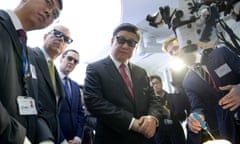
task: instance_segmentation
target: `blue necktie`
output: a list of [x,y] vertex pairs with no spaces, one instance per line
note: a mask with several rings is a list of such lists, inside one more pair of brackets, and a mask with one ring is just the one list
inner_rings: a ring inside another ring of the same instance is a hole
[[70,88],[68,84],[68,79],[66,76],[64,79],[64,87],[66,94],[67,97],[70,103],[71,103],[72,99],[71,101],[72,98]]

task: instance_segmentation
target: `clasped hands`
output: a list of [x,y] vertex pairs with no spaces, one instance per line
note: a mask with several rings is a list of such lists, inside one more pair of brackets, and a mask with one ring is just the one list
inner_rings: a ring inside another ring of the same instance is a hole
[[157,120],[155,119],[151,116],[143,116],[138,119],[135,119],[134,121],[131,129],[136,132],[143,134],[146,138],[150,138],[154,136],[156,130],[157,124]]

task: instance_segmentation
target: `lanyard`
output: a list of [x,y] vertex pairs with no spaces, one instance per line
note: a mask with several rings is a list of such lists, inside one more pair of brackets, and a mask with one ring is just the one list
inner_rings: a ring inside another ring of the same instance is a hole
[[23,43],[20,39],[20,42],[22,50],[22,56],[23,70],[22,68],[24,76],[23,78],[24,82],[24,84],[25,94],[28,95],[28,83],[27,81],[30,75],[29,72],[29,64],[27,54],[27,49],[26,51],[24,50],[26,46],[27,45],[23,44]]
[[27,56],[27,52],[25,52],[24,48],[25,50],[25,46],[21,41],[20,44],[21,42],[22,52],[22,56],[23,68],[23,72],[24,76],[28,75],[29,68],[29,64]]

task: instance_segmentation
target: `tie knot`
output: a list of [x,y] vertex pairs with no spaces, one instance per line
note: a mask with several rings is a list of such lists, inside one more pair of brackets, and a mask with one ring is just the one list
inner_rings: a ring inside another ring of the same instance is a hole
[[68,77],[66,75],[64,78],[65,81],[68,81]]
[[18,29],[20,30],[17,30],[18,35],[22,42],[24,42],[26,44],[27,39],[26,32],[22,29]]
[[121,69],[125,69],[126,67],[126,65],[122,63],[120,66]]
[[48,60],[48,61],[51,66],[55,64],[54,63],[52,59]]

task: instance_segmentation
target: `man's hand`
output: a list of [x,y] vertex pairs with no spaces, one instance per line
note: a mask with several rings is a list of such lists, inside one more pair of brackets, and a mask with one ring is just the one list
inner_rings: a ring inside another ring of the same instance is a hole
[[[187,121],[188,128],[193,132],[197,134],[202,130],[200,123],[194,118],[193,113],[191,113],[188,118]],[[205,117],[203,115],[199,114],[199,116],[202,120],[203,121],[205,122]]]
[[219,105],[222,106],[223,109],[229,109],[230,111],[234,111],[236,109],[240,106],[240,85],[226,85],[228,86],[219,87],[219,89],[224,91],[228,90],[230,92],[224,96],[224,97],[219,100]]
[[136,132],[140,133],[140,121],[138,119],[134,119],[133,125],[132,125],[131,129]]
[[140,116],[139,122],[141,123],[139,123],[141,127],[140,126],[140,131],[146,138],[150,138],[153,137],[156,131],[157,123],[156,119],[155,119],[151,116],[142,116],[141,118]]

